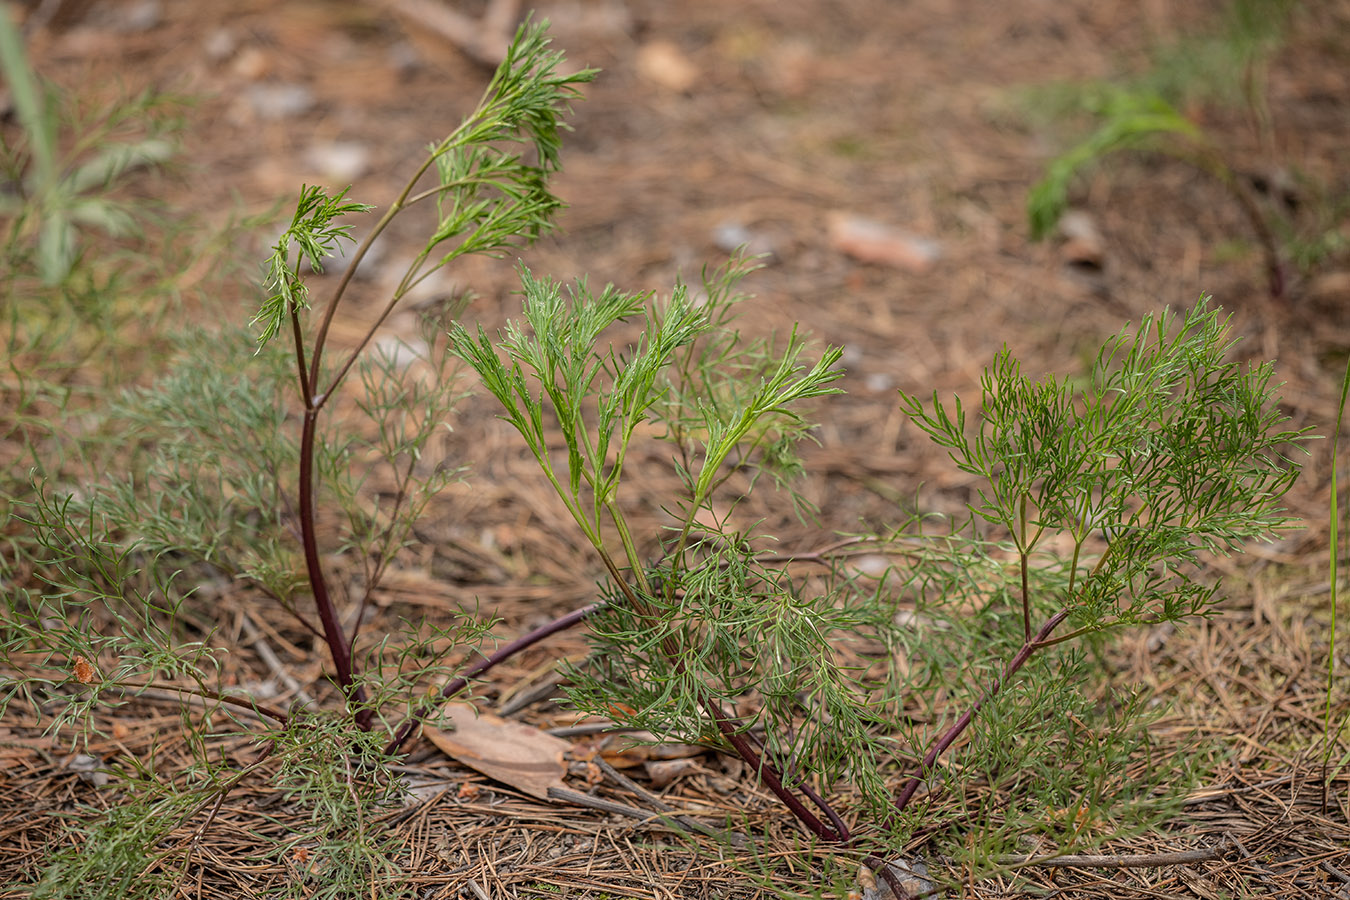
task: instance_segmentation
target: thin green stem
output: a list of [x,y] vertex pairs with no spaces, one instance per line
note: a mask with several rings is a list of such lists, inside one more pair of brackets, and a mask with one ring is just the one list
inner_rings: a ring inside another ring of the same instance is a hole
[[1331,613],[1326,685],[1324,705],[1324,739],[1322,791],[1322,808],[1326,809],[1329,801],[1330,779],[1330,762],[1335,742],[1345,724],[1332,728],[1332,701],[1336,660],[1339,562],[1340,545],[1339,500],[1339,445],[1347,398],[1350,394],[1350,361],[1348,361],[1341,388],[1338,409],[1331,444],[1331,491],[1329,515],[1329,576]]
[[1024,641],[1029,642],[1031,638],[1031,624],[1029,594],[1029,559],[1027,541],[1027,513],[1028,497],[1025,492],[1021,495],[1020,506],[1020,514],[1021,534],[1018,545],[1019,551],[1023,627],[1024,633]]
[[290,315],[297,367],[298,385],[303,404],[308,409],[313,406],[313,399],[310,388],[311,382],[307,373],[305,351],[298,307],[292,302],[290,306]]
[[631,570],[638,581],[640,589],[646,594],[650,594],[650,586],[636,546],[625,518],[615,502],[611,501],[606,503],[606,508],[617,530]]

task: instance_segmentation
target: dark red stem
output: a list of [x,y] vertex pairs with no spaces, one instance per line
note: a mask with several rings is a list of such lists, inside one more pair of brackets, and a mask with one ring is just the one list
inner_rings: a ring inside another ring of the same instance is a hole
[[[309,581],[327,645],[333,658],[337,682],[351,701],[361,705],[365,699],[364,691],[354,684],[350,647],[332,601],[322,569],[316,534],[314,484],[314,460],[318,409],[307,400],[306,409],[304,414],[299,452],[299,509],[302,543]],[[372,712],[363,708],[356,716],[357,724],[364,729],[369,729]]]
[[547,637],[570,628],[607,606],[606,601],[598,601],[548,623],[505,645],[490,655],[470,666],[465,672],[446,683],[439,692],[437,701],[423,704],[400,727],[385,749],[386,755],[392,755],[398,751],[424,719],[433,713],[438,705],[465,688],[471,679]]
[[974,716],[1026,662],[1041,646],[1040,642],[1046,639],[1069,615],[1068,609],[1062,609],[1049,619],[1033,637],[1023,645],[1008,663],[1001,679],[996,679],[977,701],[932,744],[924,757],[919,774],[908,780],[893,801],[897,812],[905,810],[921,783],[922,778],[934,765],[939,756],[959,737],[970,724]]
[[[842,842],[848,839],[847,829],[838,832],[824,823],[815,815],[783,784],[779,773],[773,765],[761,758],[739,727],[739,723],[720,708],[715,701],[705,699],[701,702],[725,738],[775,796],[814,834],[822,840],[833,842]],[[833,821],[838,821],[838,816],[822,800],[812,797],[813,801],[822,806]]]
[[828,819],[839,837],[839,841],[844,842],[851,841],[852,834],[835,809],[808,784],[804,781],[799,781],[794,787],[807,796]]

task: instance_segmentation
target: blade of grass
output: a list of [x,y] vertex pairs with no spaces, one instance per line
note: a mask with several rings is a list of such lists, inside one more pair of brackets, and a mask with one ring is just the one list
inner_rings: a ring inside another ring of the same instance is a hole
[[[1339,600],[1338,588],[1340,543],[1339,536],[1339,507],[1338,503],[1339,443],[1347,398],[1350,393],[1350,359],[1342,382],[1331,446],[1331,493],[1329,515],[1329,565],[1331,616],[1324,715],[1323,792],[1322,801],[1323,809],[1327,807],[1329,786],[1334,775],[1330,770],[1330,759],[1336,742],[1350,719],[1344,720],[1332,730],[1332,699],[1336,654],[1337,608]],[[1337,765],[1338,771],[1345,763],[1349,757],[1342,759]]]

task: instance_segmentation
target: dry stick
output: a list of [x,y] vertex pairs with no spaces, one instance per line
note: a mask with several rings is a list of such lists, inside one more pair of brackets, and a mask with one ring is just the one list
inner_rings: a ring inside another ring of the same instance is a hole
[[509,643],[468,668],[463,674],[447,682],[439,692],[437,700],[423,704],[400,727],[385,749],[385,755],[396,754],[421,722],[435,711],[436,707],[466,687],[470,680],[517,653],[554,634],[568,629],[607,606],[607,602],[602,600],[572,612],[544,625]]
[[749,842],[745,835],[735,832],[721,832],[696,820],[690,816],[674,813],[674,808],[665,802],[658,796],[647,790],[617,770],[601,756],[597,755],[593,761],[605,774],[622,787],[650,803],[663,813],[673,813],[675,818],[682,826],[714,838],[723,838],[739,849],[747,846]]
[[[674,830],[688,834],[696,831],[715,838],[722,837],[716,830],[697,822],[688,816],[676,813],[664,803],[659,805],[667,807],[664,811],[656,813],[564,788],[549,787],[547,793],[550,798],[570,803],[574,805],[625,816],[647,822],[660,822]],[[744,846],[747,842],[743,835],[731,833],[725,837],[735,846]]]
[[294,699],[311,708],[316,705],[314,700],[292,675],[288,672],[267,641],[266,636],[256,624],[246,610],[242,618],[243,627],[252,646],[277,679],[292,692]]
[[576,805],[647,821],[664,821],[680,830],[685,830],[673,817],[660,813],[653,813],[649,811],[564,788],[549,787],[547,793],[550,798],[565,801]]
[[978,700],[955,722],[940,737],[930,748],[922,761],[920,773],[912,777],[903,787],[893,802],[896,811],[901,813],[905,809],[920,785],[922,777],[933,767],[937,759],[964,731],[970,724],[974,716],[1026,662],[1049,636],[1069,615],[1068,609],[1062,609],[1048,620],[1030,641],[1026,642],[1008,664],[1001,679],[996,679]]
[[1015,856],[999,857],[999,863],[1017,866],[1038,867],[1118,868],[1152,868],[1210,860],[1220,857],[1226,849],[1225,841],[1215,846],[1204,849],[1146,854],[1122,855],[1068,855],[1049,857]]

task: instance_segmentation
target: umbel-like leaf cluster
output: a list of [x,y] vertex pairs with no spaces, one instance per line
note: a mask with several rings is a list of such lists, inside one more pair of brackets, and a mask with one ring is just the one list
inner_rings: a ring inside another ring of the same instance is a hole
[[1085,629],[1168,620],[1204,612],[1218,586],[1193,579],[1198,552],[1225,553],[1251,539],[1265,538],[1288,521],[1276,506],[1299,472],[1287,454],[1301,433],[1280,428],[1285,418],[1273,402],[1270,364],[1247,367],[1231,360],[1227,320],[1205,298],[1183,317],[1171,312],[1147,317],[1135,333],[1123,332],[1102,347],[1086,383],[1077,389],[1051,376],[1036,383],[1021,374],[1020,365],[1006,348],[983,377],[978,427],[970,430],[959,398],[949,409],[934,397],[930,411],[913,395],[902,400],[913,421],[949,452],[958,467],[982,480],[974,513],[1008,533],[1024,564],[1048,536],[1067,535],[1073,545],[1067,580],[1055,604],[1066,606]]

